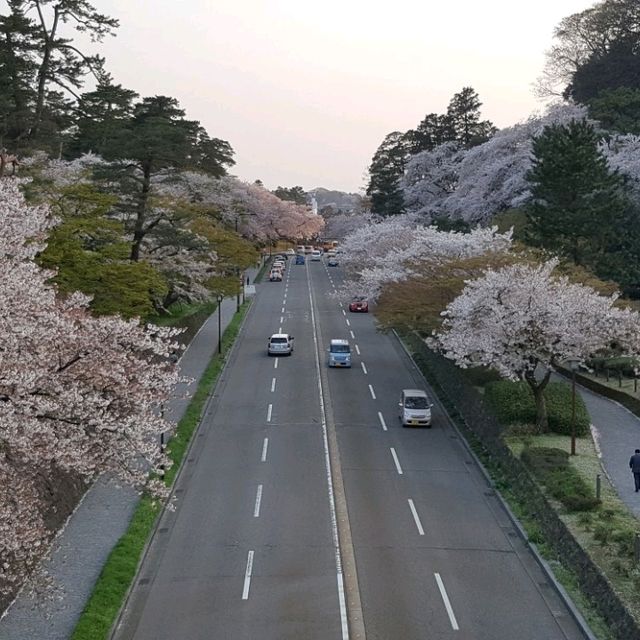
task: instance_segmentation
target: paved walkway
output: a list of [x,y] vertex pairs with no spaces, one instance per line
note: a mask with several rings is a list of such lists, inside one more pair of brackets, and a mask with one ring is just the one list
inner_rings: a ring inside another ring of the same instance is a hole
[[[125,532],[138,501],[138,494],[129,488],[116,486],[112,481],[100,480],[89,489],[55,542],[45,566],[59,588],[61,597],[47,598],[21,593],[0,621],[0,639],[5,640],[67,640],[70,636],[107,558],[113,547]],[[218,316],[216,312],[207,320],[181,357],[180,366],[182,375],[195,379],[191,385],[181,384],[176,387],[165,409],[167,419],[175,423],[182,417],[189,401],[186,392],[195,390],[198,380],[218,347]],[[222,304],[222,331],[227,327],[236,310],[236,297],[225,299]],[[258,270],[251,269],[246,272],[252,283]]]
[[605,470],[620,497],[635,515],[640,518],[640,493],[635,493],[633,477],[628,465],[629,459],[636,448],[640,448],[640,418],[618,403],[597,394],[577,384],[577,389],[584,400],[591,417],[591,421],[595,431],[602,457],[602,463]]

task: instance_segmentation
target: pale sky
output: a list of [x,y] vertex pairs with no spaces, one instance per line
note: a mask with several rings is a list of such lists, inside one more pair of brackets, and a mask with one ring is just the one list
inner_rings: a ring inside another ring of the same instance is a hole
[[233,174],[244,180],[262,179],[267,187],[302,185],[307,191],[317,186],[355,192],[365,185],[365,172],[373,154],[387,132],[414,128],[428,112],[444,112],[451,97],[464,86],[473,86],[480,95],[483,116],[501,127],[511,125],[542,107],[532,93],[532,84],[543,69],[545,50],[551,45],[553,29],[562,18],[592,6],[593,0],[539,0],[529,3],[507,0],[321,0],[314,3],[304,0],[94,0],[94,5],[103,13],[121,19],[117,37],[107,39],[98,51],[107,58],[107,67],[116,82],[145,96],[161,94],[176,97],[190,118],[200,120],[211,136],[228,140],[236,152]]

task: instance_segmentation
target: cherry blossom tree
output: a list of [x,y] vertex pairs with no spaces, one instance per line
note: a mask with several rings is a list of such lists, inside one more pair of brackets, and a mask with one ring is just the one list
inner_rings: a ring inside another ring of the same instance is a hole
[[498,234],[496,228],[478,228],[467,234],[441,231],[436,228],[416,224],[415,216],[401,215],[386,219],[380,223],[368,225],[348,236],[343,244],[344,256],[342,262],[348,279],[342,294],[363,294],[375,301],[386,287],[407,280],[418,274],[424,277],[443,269],[445,264],[453,261],[491,253],[500,253],[510,250],[512,233]]
[[531,167],[532,139],[540,135],[546,125],[566,123],[586,117],[586,108],[578,105],[554,105],[542,116],[533,116],[525,122],[500,130],[486,142],[467,151],[457,149],[451,143],[417,154],[409,160],[403,183],[405,200],[409,211],[427,217],[427,221],[443,215],[473,224],[486,224],[495,213],[508,208],[520,206],[530,198],[529,187],[525,177]]
[[47,232],[53,223],[45,206],[27,206],[15,179],[0,179],[0,227],[0,284],[5,309],[0,318],[0,564],[0,589],[7,592],[32,572],[50,537],[44,519],[41,486],[56,468],[91,480],[105,472],[139,488],[146,486],[160,492],[160,482],[148,483],[149,471],[170,463],[158,446],[158,435],[171,427],[153,411],[165,399],[179,376],[167,356],[179,346],[174,342],[175,330],[142,325],[136,320],[125,321],[117,317],[93,317],[88,310],[89,297],[78,293],[62,298],[51,284],[52,272],[40,269],[33,259],[43,248]]
[[507,379],[526,381],[534,395],[537,411],[537,429],[545,431],[549,428],[543,392],[554,367],[570,359],[582,363],[614,342],[629,353],[637,354],[640,347],[640,317],[637,312],[615,306],[617,295],[601,296],[589,287],[569,282],[567,278],[553,275],[558,263],[552,260],[540,265],[516,264],[497,270],[489,270],[481,277],[468,283],[461,295],[446,307],[442,329],[427,342],[462,368],[481,366],[492,367]]

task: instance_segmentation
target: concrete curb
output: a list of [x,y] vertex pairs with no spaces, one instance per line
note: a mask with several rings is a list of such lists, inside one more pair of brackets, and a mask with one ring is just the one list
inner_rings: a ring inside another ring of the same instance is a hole
[[[435,397],[449,424],[453,428],[466,450],[480,470],[487,483],[495,493],[496,497],[508,516],[519,535],[533,555],[537,563],[564,604],[586,640],[598,640],[591,630],[588,624],[565,589],[556,578],[551,567],[541,555],[534,543],[530,541],[525,530],[495,485],[489,473],[468,443],[465,437],[451,418],[436,393]],[[415,368],[421,378],[429,388],[432,388],[395,329],[392,332],[404,352]]]

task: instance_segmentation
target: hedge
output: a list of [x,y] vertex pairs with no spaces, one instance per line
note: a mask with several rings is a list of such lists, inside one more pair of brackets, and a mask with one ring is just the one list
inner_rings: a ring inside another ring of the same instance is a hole
[[[527,382],[517,382],[502,380],[488,383],[485,388],[485,397],[496,414],[500,422],[505,425],[518,424],[534,424],[536,420],[536,410],[533,394]],[[550,430],[558,434],[570,435],[572,428],[572,393],[571,386],[563,382],[552,382],[547,385],[544,393],[547,409]],[[590,420],[586,407],[580,395],[576,392],[575,403],[575,435],[584,435],[589,432]]]
[[576,469],[569,465],[569,454],[565,451],[556,448],[544,447],[527,447],[522,452],[521,459],[532,471],[537,478],[544,484],[550,494],[564,505],[568,511],[589,511],[594,509],[599,503],[592,488],[587,484]]

